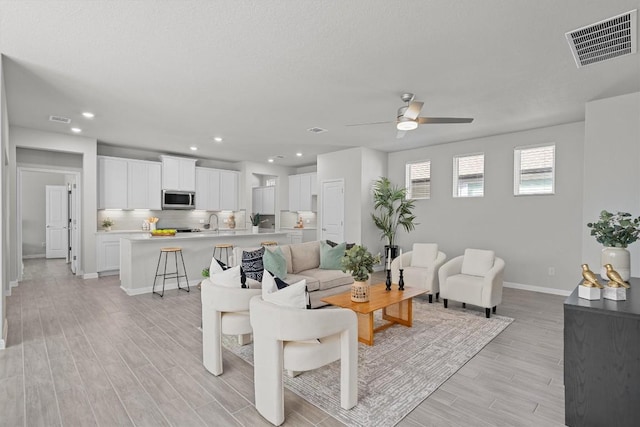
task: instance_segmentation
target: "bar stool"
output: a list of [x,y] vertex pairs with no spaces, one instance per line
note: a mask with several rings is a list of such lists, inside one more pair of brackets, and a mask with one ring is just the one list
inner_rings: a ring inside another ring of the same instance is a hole
[[262,246],[276,246],[279,244],[275,241],[264,241],[259,244]]
[[[158,294],[163,298],[165,286],[165,282],[167,278],[176,278],[178,289],[184,290],[190,293],[190,289],[181,247],[166,247],[160,249],[160,253],[157,266],[152,290],[152,294]],[[169,253],[174,253],[176,271],[174,272],[167,273],[167,261]],[[159,276],[163,276],[162,287],[162,293],[156,293],[155,291],[156,281]],[[179,252],[183,267],[183,275],[179,274],[177,257]],[[163,273],[158,273],[163,253],[165,257],[164,269]],[[185,278],[187,288],[180,287],[180,279],[181,277]]]
[[218,261],[219,259],[222,263],[222,259],[219,258],[222,257],[222,252],[224,249],[225,253],[226,260],[225,264],[229,267],[229,258],[231,253],[232,255],[233,251],[233,245],[231,244],[225,243],[215,244],[213,251],[213,257],[216,258],[216,250],[218,250]]

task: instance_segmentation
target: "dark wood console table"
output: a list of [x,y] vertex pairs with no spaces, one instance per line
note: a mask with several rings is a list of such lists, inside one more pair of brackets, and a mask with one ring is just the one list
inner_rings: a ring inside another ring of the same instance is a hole
[[565,394],[565,423],[569,426],[637,426],[640,421],[640,278],[631,278],[626,301],[614,301],[603,299],[591,301],[579,298],[577,287],[564,303],[564,372]]

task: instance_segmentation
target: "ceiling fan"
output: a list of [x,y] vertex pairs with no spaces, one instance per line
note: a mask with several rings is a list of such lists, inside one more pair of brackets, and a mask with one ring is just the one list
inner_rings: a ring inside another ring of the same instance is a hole
[[[400,98],[408,105],[399,108],[397,114],[396,127],[398,131],[396,137],[401,138],[405,135],[407,131],[413,130],[417,128],[419,124],[444,124],[471,123],[474,118],[440,117],[418,117],[424,103],[418,101],[414,101],[414,94],[410,93],[403,93]],[[394,123],[391,121],[377,122],[346,125],[349,126],[356,126],[377,124],[390,123]]]

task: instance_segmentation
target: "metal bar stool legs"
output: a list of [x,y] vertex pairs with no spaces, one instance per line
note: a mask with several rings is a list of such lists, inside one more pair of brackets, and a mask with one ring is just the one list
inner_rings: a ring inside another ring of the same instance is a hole
[[[232,254],[233,249],[233,245],[224,243],[222,244],[217,244],[214,246],[213,253],[213,258],[215,258],[222,262],[222,252],[224,248],[225,254],[225,265],[229,266],[229,262],[230,250]],[[218,258],[216,258],[216,249],[218,252]]]
[[[190,288],[183,256],[182,249],[178,247],[171,248],[161,248],[152,289],[152,294],[156,294],[163,298],[165,288],[166,278],[175,278],[177,282],[177,289],[187,291],[185,292],[190,292]],[[174,253],[175,267],[176,268],[175,272],[167,273],[168,253]],[[158,276],[162,276],[162,294],[155,291],[156,284]],[[183,275],[179,274],[178,262],[177,259],[178,253],[180,254],[183,270]],[[159,273],[159,268],[163,253],[165,257],[164,269],[163,273]],[[184,278],[186,282],[186,288],[180,286],[180,278]]]

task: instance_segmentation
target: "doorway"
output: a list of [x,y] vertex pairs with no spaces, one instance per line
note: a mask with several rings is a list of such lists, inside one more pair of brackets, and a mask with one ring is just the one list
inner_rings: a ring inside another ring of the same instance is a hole
[[321,205],[322,220],[321,235],[321,240],[331,240],[335,242],[344,242],[344,180],[340,179],[338,180],[330,180],[322,182]]
[[20,262],[18,274],[18,281],[24,280],[24,259],[35,258],[63,258],[71,272],[75,274],[80,263],[80,249],[79,244],[81,240],[80,207],[80,180],[81,174],[79,170],[46,168],[35,166],[31,167],[19,166],[17,172],[17,228],[18,258]]

